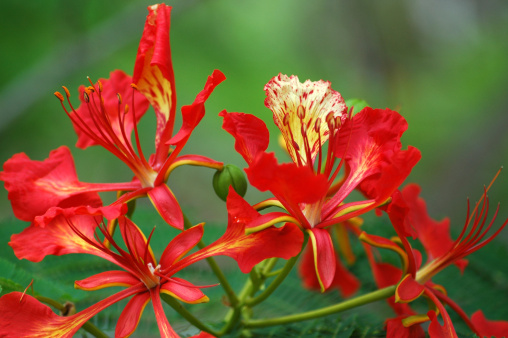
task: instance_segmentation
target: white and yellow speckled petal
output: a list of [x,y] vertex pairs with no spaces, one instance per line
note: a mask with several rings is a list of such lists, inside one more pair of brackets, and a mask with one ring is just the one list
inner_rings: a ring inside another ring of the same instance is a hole
[[331,83],[322,80],[314,82],[308,80],[300,84],[298,77],[280,74],[268,82],[264,89],[266,93],[265,105],[273,111],[275,123],[281,131],[289,153],[295,163],[305,166],[309,161],[313,162],[321,146],[328,139],[329,129],[326,119],[331,113],[336,118],[343,120],[347,117],[347,108],[343,98],[339,93],[331,89]]

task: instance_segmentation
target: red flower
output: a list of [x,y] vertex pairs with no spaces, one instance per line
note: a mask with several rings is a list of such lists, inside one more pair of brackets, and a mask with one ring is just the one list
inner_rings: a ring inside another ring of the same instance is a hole
[[[263,202],[263,206],[272,205],[282,207],[285,211],[266,214],[248,225],[250,231],[257,231],[281,221],[289,221],[298,224],[309,234],[313,251],[314,270],[317,277],[322,290],[327,289],[334,280],[337,263],[331,238],[326,228],[338,224],[375,208],[387,202],[392,194],[404,180],[420,157],[419,151],[411,147],[407,150],[401,150],[400,137],[407,127],[406,121],[395,111],[366,108],[351,118],[340,94],[332,90],[329,82],[320,81],[300,83],[296,76],[289,77],[279,74],[265,86],[267,97],[264,104],[273,111],[275,122],[281,131],[289,154],[294,163],[279,164],[272,153],[265,153],[269,142],[267,129],[263,122],[253,116],[240,113],[220,113],[224,118],[223,128],[235,137],[235,148],[250,165],[246,170],[250,183],[261,191],[270,190],[277,199]],[[344,203],[345,198],[356,188],[368,195],[368,200]],[[344,166],[344,177],[336,182],[339,173]]]
[[[165,337],[173,337],[177,336],[168,322],[161,304],[160,294],[164,293],[187,303],[199,303],[208,301],[207,297],[193,284],[174,275],[191,264],[208,257],[218,255],[228,255],[236,260],[242,272],[248,273],[254,265],[267,258],[280,257],[287,259],[299,253],[303,242],[303,237],[297,226],[291,225],[281,228],[272,228],[246,235],[244,220],[248,220],[252,211],[242,205],[242,200],[234,191],[230,191],[228,201],[230,216],[226,233],[214,243],[192,254],[185,256],[201,239],[204,230],[202,223],[181,233],[170,242],[162,254],[161,258],[157,263],[149,243],[151,235],[147,240],[138,227],[127,218],[122,216],[118,219],[119,227],[126,249],[119,246],[104,226],[99,224],[95,216],[90,215],[74,216],[68,219],[60,216],[45,227],[32,227],[20,234],[13,236],[10,244],[19,258],[26,258],[33,261],[40,261],[47,255],[58,255],[72,253],[87,253],[101,257],[116,265],[121,269],[103,272],[80,281],[74,282],[76,287],[85,290],[95,290],[113,286],[123,286],[125,289],[74,315],[67,317],[56,316],[50,309],[29,296],[21,297],[20,293],[13,293],[0,298],[0,316],[3,322],[11,323],[0,327],[0,336],[11,334],[23,335],[70,337],[90,318],[112,304],[128,297],[132,297],[121,314],[114,334],[119,337],[126,337],[133,333],[147,304],[151,299],[161,335]],[[100,241],[95,233],[98,228],[115,251]]]
[[[386,209],[398,233],[403,249],[396,242],[376,236],[363,233],[360,238],[370,245],[395,250],[400,256],[403,263],[402,271],[385,263],[376,263],[373,257],[369,257],[374,270],[376,280],[380,287],[398,284],[394,299],[389,301],[399,317],[388,321],[387,329],[389,338],[413,334],[420,323],[430,321],[429,331],[430,337],[457,337],[454,328],[444,304],[448,305],[457,312],[473,331],[480,336],[506,336],[508,332],[508,322],[488,322],[479,311],[470,319],[456,303],[447,296],[444,287],[432,283],[431,278],[448,266],[454,264],[463,270],[466,264],[464,257],[485,246],[508,224],[508,219],[492,235],[487,235],[492,226],[497,214],[497,209],[492,220],[487,224],[488,207],[487,188],[471,214],[468,206],[468,214],[464,228],[458,238],[453,242],[450,237],[448,220],[437,223],[429,217],[423,199],[419,198],[419,187],[413,184],[405,187]],[[406,237],[410,235],[405,230],[409,225],[414,229],[415,235],[422,243],[427,253],[428,262],[422,267],[418,268],[421,264],[421,256],[418,251],[412,249]],[[433,305],[425,315],[417,315],[406,304],[421,296],[427,297]],[[438,314],[443,319],[443,326],[437,318]],[[380,264],[385,264],[385,268],[375,268]]]
[[[222,163],[197,155],[179,155],[191,134],[204,115],[204,103],[217,85],[226,78],[218,69],[209,77],[203,89],[192,104],[182,107],[183,124],[177,134],[173,135],[174,123],[176,112],[176,97],[169,41],[170,13],[171,8],[164,5],[155,5],[150,7],[137,55],[133,78],[118,70],[111,73],[109,80],[101,79],[94,85],[80,88],[80,108],[74,109],[69,99],[69,91],[64,87],[70,109],[65,108],[63,95],[56,93],[73,124],[79,138],[76,146],[83,148],[93,145],[101,145],[125,163],[135,174],[134,180],[128,184],[124,184],[124,190],[129,192],[118,199],[119,204],[141,196],[148,196],[157,210],[168,224],[183,230],[183,216],[176,198],[165,183],[171,171],[180,165],[187,164],[211,167],[218,169],[222,168]],[[142,152],[136,125],[151,103],[154,108],[157,119],[155,142],[155,154],[147,159]],[[133,129],[135,144],[130,139]]]

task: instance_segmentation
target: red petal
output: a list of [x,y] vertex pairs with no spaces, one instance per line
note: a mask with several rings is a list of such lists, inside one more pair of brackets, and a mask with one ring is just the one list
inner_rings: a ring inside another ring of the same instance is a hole
[[295,163],[281,164],[279,165],[273,153],[262,153],[257,158],[246,170],[250,183],[261,191],[270,190],[294,217],[300,219],[304,227],[306,222],[302,214],[299,205],[301,203],[313,203],[323,199],[326,195],[328,187],[328,182],[326,177],[321,174],[316,175],[309,166],[299,167]]
[[88,238],[95,242],[93,234],[98,223],[102,221],[102,217],[98,218],[93,216],[85,215],[78,215],[67,219],[62,216],[58,216],[51,222],[43,228],[33,225],[26,228],[19,234],[12,235],[10,245],[13,249],[15,254],[18,259],[24,258],[33,262],[39,262],[47,255],[61,255],[73,253],[86,253],[96,255],[107,259],[107,256],[93,245],[84,240],[76,234],[69,225],[71,223]]
[[329,203],[327,210],[339,205],[352,190],[361,186],[361,191],[365,193],[369,199],[375,198],[379,203],[384,202],[405,179],[420,157],[419,150],[410,147],[406,152],[401,150],[400,137],[407,128],[407,122],[397,112],[389,110],[374,109],[366,107],[343,125],[336,140],[335,156],[343,158],[349,169],[347,178],[339,190]]
[[142,285],[129,288],[119,292],[71,316],[63,317],[57,315],[47,306],[41,303],[31,296],[17,292],[13,292],[5,295],[0,298],[0,317],[3,325],[0,325],[0,337],[38,337],[42,338],[53,337],[72,337],[75,332],[86,322],[95,315],[107,307],[146,288]]
[[138,324],[142,314],[146,306],[150,300],[150,292],[144,292],[133,296],[129,301],[123,310],[118,320],[115,331],[115,337],[127,337],[131,335],[135,330]]
[[163,219],[170,225],[180,230],[183,230],[183,215],[178,202],[172,192],[166,184],[162,184],[148,191],[148,196],[156,209]]
[[191,105],[183,106],[182,109],[182,119],[183,117],[182,125],[178,133],[169,140],[167,144],[175,145],[180,148],[186,141],[194,129],[199,124],[205,113],[204,105],[206,101],[217,86],[226,79],[223,73],[218,70],[215,70],[208,78],[203,90],[196,96],[195,100]]
[[0,180],[3,180],[16,217],[22,220],[30,222],[37,216],[45,214],[48,209],[55,206],[66,207],[86,204],[95,207],[103,205],[97,192],[88,192],[88,185],[78,181],[73,159],[69,149],[63,146],[49,153],[48,158],[41,162],[31,160],[23,153],[17,154],[4,163],[4,171],[0,173]]
[[413,277],[409,274],[407,274],[398,285],[396,290],[395,295],[396,302],[410,302],[414,300],[424,293],[425,287],[413,279]]
[[386,331],[387,329],[387,338],[423,338],[426,336],[423,330],[420,325],[413,325],[409,327],[405,327],[402,323],[402,317],[398,317],[393,319],[387,320]]
[[257,155],[263,152],[267,149],[269,142],[269,132],[264,122],[253,115],[242,113],[227,113],[225,110],[218,114],[224,118],[222,127],[235,138],[235,149],[245,160],[249,165],[253,162]]
[[196,286],[187,281],[180,278],[173,277],[169,280],[165,282],[161,285],[160,292],[167,294],[177,299],[186,303],[193,304],[201,303],[206,302],[210,299]]
[[476,312],[471,316],[471,321],[472,321],[478,334],[483,337],[508,337],[508,321],[493,321],[486,319],[482,311],[480,310]]
[[151,247],[147,244],[147,240],[145,236],[141,230],[129,219],[125,217],[118,218],[118,224],[124,241],[132,257],[137,261],[142,260],[145,265],[150,264],[154,267],[156,266],[156,260],[153,253]]
[[[224,255],[231,257],[237,261],[240,269],[243,273],[247,273],[257,264],[267,258],[277,257],[288,259],[295,256],[300,252],[303,242],[303,234],[300,229],[296,225],[289,223],[280,228],[272,227],[250,234],[246,234],[245,229],[245,223],[235,218],[230,217],[228,221],[228,227],[225,234],[215,242],[200,250],[182,259],[175,268],[175,272],[197,261],[211,256]],[[232,198],[237,193],[230,189],[228,200]]]
[[179,234],[174,238],[171,241],[167,246],[162,255],[159,264],[161,265],[161,269],[165,270],[172,266],[175,262],[179,260],[195,246],[201,239],[203,235],[204,230],[202,225],[197,225]]
[[83,280],[75,281],[75,288],[89,291],[93,290],[97,290],[108,287],[115,286],[123,286],[127,287],[139,284],[140,279],[125,271],[107,271],[89,277]]
[[143,34],[139,46],[134,69],[133,81],[137,86],[138,90],[148,99],[155,110],[157,118],[156,149],[165,148],[165,151],[160,153],[157,157],[165,158],[168,153],[168,147],[164,144],[172,136],[174,123],[176,107],[176,97],[173,68],[171,59],[170,40],[169,34],[170,28],[170,17],[171,7],[162,4],[148,7],[149,13],[146,20]]
[[336,261],[335,252],[331,238],[327,230],[318,228],[308,229],[312,246],[315,269],[320,287],[322,292],[329,288],[334,278],[336,269]]
[[160,332],[160,336],[162,337],[175,338],[179,338],[179,335],[173,330],[168,321],[163,309],[160,297],[160,290],[159,285],[155,288],[150,289],[150,295],[151,297],[157,324]]
[[57,217],[61,215],[65,218],[69,218],[76,215],[80,215],[103,216],[109,220],[115,219],[123,215],[127,212],[127,204],[118,204],[116,205],[111,205],[109,206],[96,208],[84,205],[76,207],[67,208],[63,209],[59,207],[53,207],[48,210],[44,215],[35,217],[33,225],[44,227]]
[[456,338],[458,337],[451,323],[444,319],[444,326],[440,323],[435,312],[431,310],[427,314],[431,320],[428,329],[429,336],[432,338]]
[[[102,86],[101,96],[104,102],[104,107],[107,118],[107,122],[118,139],[126,142],[122,134],[122,126],[127,137],[127,141],[130,145],[130,136],[134,126],[145,113],[149,106],[147,99],[140,93],[132,89],[131,85],[133,81],[131,77],[120,70],[116,70],[110,73],[109,79],[99,79]],[[85,87],[81,86],[79,89],[81,104],[75,112],[83,122],[79,124],[73,122],[74,128],[78,136],[77,147],[83,149],[93,145],[98,145],[101,143],[87,135],[92,134],[99,138],[104,138],[96,127],[97,113],[90,112],[89,105],[85,100],[84,95]],[[121,113],[123,122],[121,126],[119,116],[119,107],[118,94],[120,94],[122,101],[121,111],[122,113],[125,105],[129,105],[129,113],[125,114]],[[99,106],[99,101],[95,93],[96,102],[91,98],[89,103]],[[87,127],[88,134],[82,130],[83,124]],[[132,105],[134,97],[134,107]],[[75,114],[71,112],[71,117]],[[136,120],[132,119],[135,115]]]
[[[352,295],[358,290],[360,283],[356,277],[344,267],[339,259],[336,259],[336,263],[335,274],[328,290],[332,288],[337,288],[340,292],[342,297],[346,298]],[[313,252],[311,248],[307,248],[304,253],[299,268],[299,274],[303,281],[305,287],[311,289],[319,290],[321,289],[314,265]]]

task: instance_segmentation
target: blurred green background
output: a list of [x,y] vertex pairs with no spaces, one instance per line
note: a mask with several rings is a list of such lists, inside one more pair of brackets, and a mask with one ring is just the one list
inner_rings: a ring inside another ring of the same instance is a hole
[[[403,146],[412,145],[422,150],[422,158],[409,179],[420,184],[432,216],[438,220],[449,215],[455,228],[463,225],[467,195],[474,201],[481,195],[483,185],[488,184],[500,166],[508,164],[508,2],[500,0],[436,0],[338,1],[264,0],[248,1],[214,0],[200,1],[174,0],[171,27],[171,44],[179,105],[190,104],[214,69],[221,69],[228,79],[219,86],[207,102],[207,114],[191,138],[184,152],[200,154],[244,167],[243,159],[233,149],[233,138],[221,129],[221,119],[216,115],[222,110],[247,112],[260,116],[275,133],[270,112],[264,105],[263,86],[279,72],[298,75],[301,80],[327,80],[346,98],[362,98],[374,107],[397,109],[407,120],[410,126],[403,138]],[[82,181],[105,182],[130,180],[132,175],[125,165],[102,148],[76,149],[74,131],[53,93],[65,85],[75,94],[73,103],[78,104],[77,89],[89,75],[92,79],[107,78],[110,71],[118,68],[132,74],[138,44],[143,28],[148,1],[27,1],[3,0],[0,4],[0,162],[4,162],[15,153],[24,152],[34,159],[43,160],[51,150],[63,145],[69,146],[74,154],[78,175]],[[169,183],[182,204],[193,213],[194,221],[225,222],[225,206],[213,193],[211,186],[212,171],[198,168],[178,169],[170,178]],[[492,203],[501,202],[500,221],[508,216],[508,174],[503,172],[490,193]],[[154,116],[147,114],[140,125],[145,153],[153,151]],[[0,193],[0,219],[11,219],[13,214],[3,189]],[[252,204],[262,197],[250,189],[247,197]],[[271,149],[278,152],[276,142],[272,142]],[[508,240],[508,230],[501,237]],[[21,232],[21,225],[12,231]]]
[[[431,212],[437,219],[450,215],[454,224],[462,225],[466,198],[477,199],[482,189],[508,157],[508,2],[495,0],[439,1],[309,1],[279,0],[233,1],[221,0],[195,1],[181,0],[172,2],[171,42],[179,106],[190,103],[203,85],[207,76],[216,68],[223,71],[229,79],[220,85],[207,103],[207,116],[192,137],[186,150],[243,166],[242,159],[233,151],[233,138],[221,130],[221,119],[216,116],[222,109],[252,113],[262,118],[275,131],[269,110],[264,107],[263,85],[280,72],[298,75],[300,79],[327,80],[346,98],[363,98],[373,107],[397,109],[407,120],[410,126],[403,139],[404,146],[413,145],[421,150],[423,157],[409,179],[421,184]],[[43,1],[22,2],[6,0],[0,4],[2,47],[0,70],[0,162],[19,152],[25,152],[34,159],[44,160],[52,149],[64,144],[73,150],[80,179],[88,181],[128,180],[131,175],[125,165],[102,149],[76,150],[73,146],[77,137],[53,93],[65,84],[74,94],[88,76],[95,79],[108,77],[109,72],[118,68],[132,74],[137,46],[143,27],[148,1]],[[210,186],[211,173],[205,170],[195,170],[200,177],[189,181],[177,172],[170,183],[184,203],[199,206],[212,203],[214,210],[222,205],[206,191],[194,194],[188,184]],[[508,180],[503,173],[492,191],[492,201],[508,202]],[[146,135],[143,139],[148,153],[153,149],[153,119],[147,115],[141,125]],[[11,215],[4,191],[0,191],[1,218]]]

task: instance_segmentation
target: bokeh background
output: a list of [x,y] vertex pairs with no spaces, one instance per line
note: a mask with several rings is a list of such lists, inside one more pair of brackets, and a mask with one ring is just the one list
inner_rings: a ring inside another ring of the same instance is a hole
[[[403,138],[404,147],[411,144],[422,151],[422,159],[409,178],[420,185],[432,216],[439,219],[449,215],[455,228],[463,225],[467,196],[475,202],[501,165],[508,165],[508,2],[501,0],[428,0],[348,1],[258,0],[254,1],[210,0],[174,0],[171,27],[171,45],[179,106],[191,103],[213,69],[221,69],[228,79],[217,88],[206,104],[207,114],[191,138],[185,152],[200,154],[244,167],[244,163],[233,147],[233,138],[221,129],[221,119],[216,115],[222,110],[246,112],[260,116],[275,133],[270,112],[264,105],[263,85],[280,72],[298,75],[300,79],[327,80],[347,99],[356,98],[365,99],[372,107],[397,109],[406,119],[410,126]],[[76,150],[74,131],[53,93],[65,84],[74,94],[89,75],[92,79],[107,78],[110,71],[120,68],[132,74],[138,44],[142,31],[149,1],[25,1],[3,0],[0,4],[0,159],[2,163],[15,153],[24,152],[34,159],[43,160],[51,150],[63,145],[69,146],[73,152],[79,177],[82,181],[103,182],[131,180],[131,174],[126,166],[103,149]],[[216,221],[225,220],[224,204],[212,193],[211,182],[212,172],[198,167],[175,171],[168,182],[182,204],[194,211],[196,220]],[[501,202],[501,219],[508,216],[508,179],[503,172],[490,193],[492,202]],[[145,153],[153,150],[154,117],[147,113],[140,125]],[[13,214],[3,189],[0,193],[0,219],[11,219]],[[246,197],[254,204],[262,196],[251,189]],[[279,152],[275,141],[270,148]]]
[[[252,1],[209,0],[205,1],[173,1],[171,40],[179,106],[190,103],[214,68],[222,70],[228,78],[216,91],[207,104],[207,115],[192,138],[187,151],[204,154],[214,158],[244,165],[232,149],[232,138],[220,129],[221,119],[216,116],[222,109],[252,113],[262,118],[275,132],[268,108],[264,107],[263,85],[279,72],[298,75],[300,79],[327,80],[346,98],[362,98],[374,107],[397,109],[407,120],[410,126],[403,139],[404,145],[413,145],[420,149],[423,156],[409,179],[421,184],[431,212],[437,218],[450,215],[455,223],[462,225],[466,196],[475,200],[501,165],[508,163],[508,3],[498,0],[331,1],[260,0]],[[75,134],[53,93],[65,84],[74,94],[89,75],[92,79],[107,78],[110,71],[117,68],[132,73],[138,43],[143,27],[147,1],[40,1],[22,2],[6,0],[0,4],[1,51],[0,59],[0,162],[19,152],[25,152],[34,159],[44,159],[52,149],[64,144],[73,149],[80,179],[87,181],[106,181],[131,178],[125,165],[102,149],[74,150]],[[205,172],[202,178],[187,182],[174,178],[173,188],[181,191],[180,196],[198,204],[209,203],[208,194],[193,195],[188,184],[209,185],[211,173]],[[503,174],[491,192],[493,201],[508,201],[508,179]],[[141,126],[146,132],[145,143],[148,153],[152,148],[153,120],[146,116]],[[0,191],[1,217],[10,217],[5,191]]]

